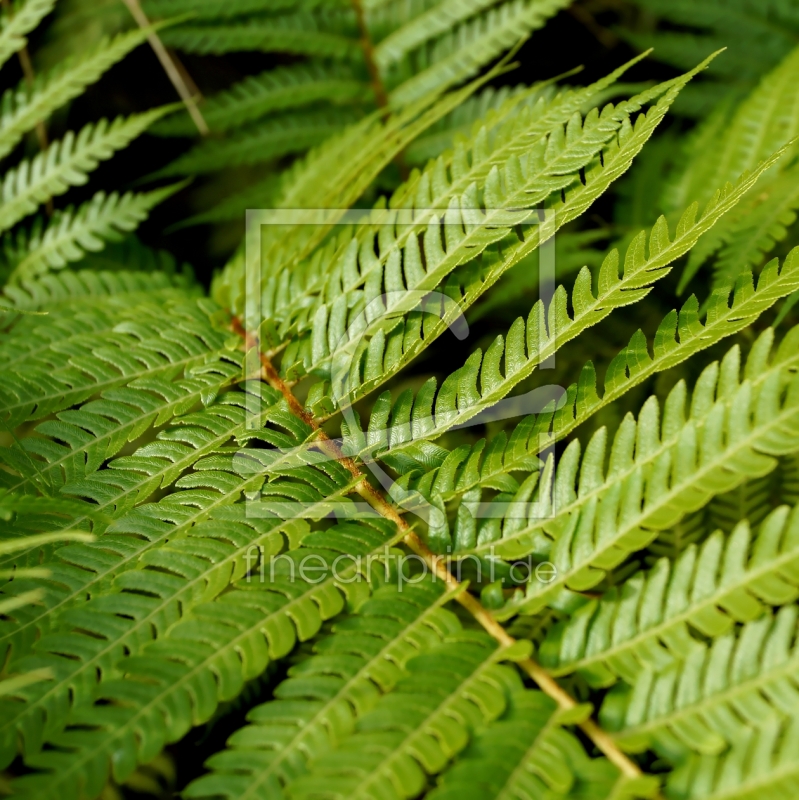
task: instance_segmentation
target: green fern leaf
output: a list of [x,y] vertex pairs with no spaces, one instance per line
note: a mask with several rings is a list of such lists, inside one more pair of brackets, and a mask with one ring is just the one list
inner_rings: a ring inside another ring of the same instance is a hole
[[[517,318],[506,337],[497,337],[484,355],[477,350],[460,369],[450,375],[436,394],[435,380],[430,380],[412,403],[393,413],[393,427],[407,424],[412,413],[415,423],[411,437],[395,436],[392,446],[419,436],[430,438],[462,424],[501,399],[567,342],[611,313],[613,309],[645,296],[645,284],[669,273],[668,264],[685,251],[746,190],[747,180],[731,188],[695,222],[695,206],[684,215],[672,242],[663,217],[649,235],[650,259],[645,259],[643,232],[627,250],[623,277],[618,277],[618,254],[612,250],[599,271],[597,297],[592,296],[590,269],[584,268],[576,280],[571,299],[574,317],[568,316],[566,291],[560,286],[546,312],[540,300],[525,321]],[[680,332],[686,348],[669,346],[675,339],[677,315],[665,319],[656,338],[657,355],[667,357],[661,367],[672,366],[713,341],[712,330],[721,336],[739,329],[742,303],[728,309],[726,291],[713,298],[713,313],[708,318],[710,331],[698,324],[695,300],[684,307]],[[799,255],[790,256],[778,279],[776,263],[764,274],[763,295],[752,291],[751,283],[742,282],[736,295],[758,315],[781,295],[792,292],[798,275]],[[642,334],[610,366],[606,383],[607,402],[627,390],[627,362],[640,381],[659,368],[650,356]],[[362,386],[352,393],[357,397],[372,388],[375,376],[393,372],[398,353],[390,351],[391,343],[374,336],[366,352]],[[371,445],[387,446],[385,421],[372,421]],[[599,407],[595,387],[586,387],[593,389],[591,406]],[[607,395],[607,387],[615,383],[615,392]],[[570,411],[574,402],[574,394],[567,402]],[[504,358],[505,376],[499,372]],[[424,331],[425,340],[431,335],[430,329]]]
[[696,647],[681,664],[656,676],[649,672],[643,672],[633,687],[620,687],[609,694],[603,705],[601,718],[615,733],[615,737],[626,749],[637,750],[648,743],[671,760],[679,761],[688,748],[698,753],[717,755],[742,736],[740,732],[747,727],[756,730],[780,719],[795,717],[796,692],[795,685],[797,654],[795,639],[797,610],[795,606],[785,606],[774,617],[770,615],[744,626],[737,637],[730,633],[717,639],[711,645]]
[[[151,17],[164,19],[190,13],[201,19],[215,20],[247,15],[253,12],[261,12],[265,11],[263,0],[144,0],[143,7]],[[346,7],[346,0],[271,0],[267,12],[274,13],[293,9],[312,10],[321,7]]]
[[[271,112],[297,108],[318,103],[344,104],[367,100],[369,96],[369,88],[353,70],[342,64],[311,63],[272,69],[255,76],[249,76],[227,90],[208,97],[202,105],[202,115],[212,131],[227,131],[264,117]],[[186,114],[176,114],[153,127],[152,133],[164,136],[192,136],[197,130]]]
[[713,67],[705,83],[692,87],[682,98],[677,112],[700,118],[708,109],[729,99],[739,97],[755,87],[758,80],[778,63],[795,46],[799,23],[794,4],[788,0],[767,0],[755,3],[738,0],[704,0],[701,4],[685,0],[635,0],[643,10],[675,25],[677,29],[666,29],[661,25],[654,32],[649,24],[646,30],[621,30],[622,36],[641,48],[654,48],[658,59],[679,69],[685,69],[706,53],[735,42],[734,46]]
[[98,80],[109,68],[122,59],[147,38],[141,31],[134,31],[102,42],[87,56],[75,63],[59,66],[55,71],[31,86],[23,82],[17,89],[5,91],[2,100],[2,116],[0,120],[0,158],[4,158],[35,125],[44,120],[55,110],[81,94],[87,87]]
[[357,40],[357,28],[352,11],[347,11],[321,14],[302,12],[264,18],[254,17],[239,24],[192,25],[186,24],[164,31],[162,37],[166,45],[192,53],[220,55],[224,53],[247,50],[305,55],[317,58],[328,58],[357,63],[363,58]]
[[526,691],[511,696],[511,711],[478,734],[459,760],[440,777],[439,784],[428,796],[432,800],[479,800],[514,797],[527,800],[539,797],[581,797],[593,799],[629,796],[649,796],[657,788],[652,778],[633,780],[619,774],[607,761],[589,758],[576,738],[561,727],[563,716],[556,713],[553,701],[541,693]]
[[[390,94],[391,104],[404,105],[430,93],[456,84],[476,74],[484,65],[527,36],[566,5],[566,0],[510,0],[473,20],[469,20],[428,46],[423,45],[387,73],[387,83],[394,87]],[[388,63],[397,58],[399,48],[387,48],[379,55]]]
[[[591,104],[602,90],[614,83],[634,61],[584,89],[563,91],[553,97],[541,96],[537,89],[528,90],[510,99],[499,109],[495,118],[476,125],[471,139],[419,173],[413,174],[407,183],[397,190],[387,204],[389,208],[408,209],[410,219],[396,230],[387,244],[378,237],[378,260],[359,257],[353,275],[349,274],[350,248],[358,249],[373,237],[387,236],[386,226],[378,224],[363,226],[337,243],[334,257],[338,262],[331,275],[325,259],[307,265],[288,276],[289,284],[285,285],[286,277],[274,268],[266,281],[265,312],[286,318],[307,304],[307,298],[319,294],[319,299],[355,289],[378,268],[385,268],[389,258],[415,237],[425,235],[429,220],[424,210],[445,208],[464,194],[475,181],[484,183],[491,170],[504,164],[512,157],[529,154],[531,142],[566,125],[583,106]],[[284,198],[283,206],[293,207],[310,200],[293,195]],[[632,98],[630,108],[634,110],[638,101],[644,102],[646,96]]]
[[15,53],[21,50],[27,43],[26,35],[37,27],[41,20],[51,12],[55,4],[55,0],[25,0],[22,4],[18,4],[10,9],[6,8],[2,16],[0,35],[0,67]]
[[[279,226],[280,234],[266,235],[262,253],[262,263],[276,273],[310,255],[341,216],[343,209],[353,204],[397,154],[423,131],[465,100],[495,73],[490,72],[484,77],[476,80],[462,89],[443,96],[433,95],[392,114],[383,122],[380,114],[372,115],[325,143],[288,171],[284,178],[284,188],[274,204],[279,208],[337,209],[319,225],[318,213],[311,212],[310,224],[303,224],[303,219],[291,226]],[[214,286],[213,295],[237,313],[242,314],[244,260],[236,256]],[[320,175],[327,177],[326,191],[319,194]]]
[[256,123],[235,133],[226,140],[210,140],[200,143],[153,176],[163,177],[204,173],[235,166],[256,164],[286,155],[305,151],[343,130],[357,119],[357,115],[349,109],[341,108],[324,111],[292,112],[271,118],[268,122]]
[[[187,729],[211,717],[220,701],[237,696],[245,681],[260,674],[271,660],[287,655],[298,640],[305,640],[317,634],[324,620],[338,615],[345,606],[345,596],[355,608],[368,596],[369,586],[359,576],[356,564],[331,576],[331,563],[343,553],[382,554],[392,540],[387,526],[378,519],[369,525],[345,523],[323,533],[311,533],[303,538],[303,549],[289,551],[285,559],[277,560],[274,575],[266,572],[264,583],[240,582],[237,589],[222,594],[216,602],[195,606],[190,615],[171,628],[167,639],[153,641],[140,655],[124,659],[124,678],[103,682],[94,694],[95,703],[74,708],[70,724],[90,728],[82,732],[68,729],[51,738],[60,748],[42,751],[26,760],[41,771],[16,781],[15,789],[22,797],[53,793],[63,787],[82,785],[85,793],[94,795],[102,788],[112,764],[116,780],[124,780],[139,762],[146,763],[168,742],[181,738]],[[291,580],[306,552],[315,553],[326,573],[314,583]],[[169,695],[179,713],[164,717],[162,699]],[[155,713],[162,722],[154,728],[150,722]],[[117,703],[125,697],[125,706]]]
[[124,385],[138,379],[172,376],[195,367],[201,367],[214,353],[222,349],[226,336],[212,328],[209,318],[217,309],[206,301],[184,301],[170,306],[171,327],[161,326],[165,308],[151,305],[148,313],[136,321],[123,322],[101,339],[87,335],[65,344],[63,355],[57,341],[49,349],[38,351],[24,370],[7,374],[0,392],[7,426],[16,427],[21,421],[38,419],[81,402],[98,392]]
[[76,136],[70,132],[61,141],[53,143],[47,150],[6,173],[3,182],[0,210],[0,230],[7,230],[47,200],[64,193],[72,186],[83,185],[87,180],[87,174],[96,168],[100,161],[109,159],[115,151],[123,148],[170,109],[166,107],[125,118],[121,117],[110,123],[106,121],[85,126]]
[[335,749],[335,745],[353,733],[359,719],[376,705],[382,695],[395,687],[408,660],[462,631],[456,616],[440,606],[448,599],[432,581],[428,580],[399,590],[391,585],[379,589],[359,608],[357,615],[337,620],[333,634],[317,641],[314,647],[317,654],[290,670],[290,677],[275,690],[275,700],[253,708],[248,715],[251,724],[238,731],[228,743],[228,748],[211,758],[208,765],[212,772],[193,782],[186,791],[186,796],[196,798],[220,795],[230,799],[278,796],[290,782],[307,771],[309,762]]
[[[323,790],[335,797],[371,798],[377,796],[389,798],[412,798],[426,786],[426,775],[435,775],[444,769],[451,758],[465,747],[474,729],[499,717],[507,708],[511,695],[522,687],[518,674],[509,667],[495,663],[507,653],[496,650],[483,634],[463,632],[462,640],[446,643],[409,661],[406,668],[410,674],[358,721],[358,730],[335,751],[318,759],[308,774],[292,782],[291,794],[299,799],[313,797]],[[446,657],[447,668],[443,669],[442,655]]]
[[[590,116],[583,127],[576,117],[567,136],[553,134],[529,155],[529,167],[513,157],[501,172],[495,169],[489,174],[485,189],[486,214],[475,210],[474,190],[457,202],[451,202],[445,219],[446,251],[442,243],[438,220],[426,226],[424,258],[412,239],[404,252],[403,278],[398,257],[386,265],[385,283],[391,292],[381,304],[377,330],[362,333],[363,321],[354,324],[363,307],[342,296],[329,306],[317,307],[310,336],[292,343],[281,364],[285,376],[298,369],[294,364],[302,358],[304,370],[323,374],[339,363],[359,363],[360,354],[351,352],[356,345],[369,352],[364,357],[369,364],[359,385],[349,386],[350,375],[337,371],[346,384],[337,394],[348,403],[368,393],[410,361],[510,267],[537,247],[542,235],[548,236],[584,210],[629,164],[664,115],[682,83],[676,83],[632,129],[623,103],[617,116],[609,105],[602,116]],[[683,220],[674,243],[667,239],[662,221],[653,234],[656,247],[652,259],[657,268],[648,263],[639,247],[628,250],[629,267],[623,280],[611,277],[612,257],[607,260],[603,273],[608,284],[600,282],[600,298],[588,300],[584,287],[591,274],[586,269],[578,280],[578,296],[587,298],[577,306],[573,330],[581,330],[595,314],[598,320],[616,304],[625,304],[642,296],[640,286],[666,272],[672,254],[685,252],[702,230],[725,212],[750,185],[751,178],[744,178],[735,189],[728,187],[708,208],[697,224],[692,211]],[[415,292],[432,290],[460,265],[473,262],[445,286],[446,293],[460,300],[421,335],[421,312],[408,317],[404,330],[396,325],[396,316],[412,310],[419,302]],[[553,194],[554,226],[543,235],[539,225],[526,224],[511,231],[506,225],[491,226],[492,216],[508,218],[504,209],[540,203]],[[363,291],[365,302],[379,296],[381,284],[368,282]],[[572,171],[586,164],[590,164],[584,185]],[[569,147],[582,133],[588,141],[580,144],[578,157]],[[394,328],[393,342],[388,341],[381,330],[389,325]],[[557,294],[552,307],[565,304],[565,292]],[[555,335],[541,350],[561,339]],[[485,250],[484,263],[474,257]],[[503,240],[496,250],[487,247]],[[601,151],[602,161],[591,157]],[[556,309],[560,319],[566,310]]]
[[405,158],[409,164],[423,166],[429,161],[435,159],[454,146],[457,138],[461,136],[467,138],[475,126],[489,116],[492,111],[497,112],[516,98],[529,98],[529,103],[553,93],[545,86],[530,97],[528,88],[523,86],[511,87],[504,86],[498,88],[488,87],[465,102],[419,137],[405,150]]
[[[505,559],[520,558],[532,552],[550,551],[540,532],[549,528],[555,540],[548,557],[556,565],[557,575],[549,584],[528,583],[526,597],[515,600],[503,614],[516,610],[531,614],[549,602],[553,602],[566,586],[580,592],[597,585],[611,568],[656,538],[657,533],[706,503],[713,496],[729,490],[746,478],[767,474],[777,465],[773,456],[793,452],[799,444],[793,432],[799,385],[793,375],[796,329],[786,338],[769,366],[768,354],[773,334],[765,332],[747,361],[746,375],[752,377],[741,382],[738,373],[739,351],[733,347],[720,366],[709,366],[697,382],[691,408],[692,418],[684,422],[685,389],[682,383],[671,393],[664,412],[661,437],[658,432],[658,406],[654,399],[645,404],[637,427],[630,417],[621,425],[614,441],[607,478],[602,476],[606,433],[600,429],[586,449],[578,491],[573,490],[580,446],[575,442],[561,460],[562,475],[555,476],[555,519],[549,520],[547,488],[540,493],[544,504],[532,506],[532,524],[514,520],[511,537],[489,543],[492,550]],[[586,510],[574,516],[565,512],[573,502]],[[549,472],[540,479],[548,487],[553,475]]]
[[[209,404],[223,388],[240,379],[242,368],[234,357],[205,364],[200,370],[190,371],[182,380],[155,378],[137,380],[120,389],[106,391],[101,398],[84,403],[79,409],[58,412],[55,419],[39,423],[34,430],[40,436],[23,438],[21,445],[27,455],[40,458],[38,471],[55,485],[74,484],[88,477],[129,442],[136,440],[152,427],[161,427],[173,417],[185,413],[198,404]],[[8,467],[20,469],[19,458],[14,450],[0,447],[0,458]],[[22,479],[16,483],[9,481],[12,490],[24,490],[31,481]]]
[[[452,451],[432,445],[428,440],[417,440],[415,436],[431,436],[436,430],[435,419],[421,410],[410,426],[408,396],[399,398],[393,406],[385,406],[385,396],[375,404],[368,426],[368,443],[359,432],[347,427],[347,439],[357,442],[353,447],[356,452],[378,457],[402,474],[397,486],[407,493],[402,505],[410,510],[417,506],[413,496],[418,493],[429,503],[439,506],[480,487],[514,493],[521,487],[512,472],[534,473],[541,467],[537,455],[569,434],[588,419],[634,386],[660,371],[669,369],[692,355],[749,325],[780,296],[792,291],[799,277],[797,256],[791,254],[779,274],[777,263],[773,263],[763,272],[755,292],[749,280],[740,280],[730,305],[727,292],[717,292],[712,296],[705,325],[698,322],[696,299],[689,299],[678,314],[672,313],[663,320],[655,337],[654,358],[642,334],[636,333],[628,346],[611,361],[606,374],[604,392],[600,398],[597,391],[595,370],[591,363],[584,366],[579,382],[569,386],[562,407],[527,417],[507,435],[503,432],[488,443],[482,439],[468,449],[462,447]],[[458,542],[454,550],[473,545]]]
[[[400,61],[413,50],[428,41],[442,34],[449,32],[453,26],[482,12],[494,5],[493,0],[445,0],[444,2],[434,5],[428,10],[416,16],[406,24],[396,29],[389,35],[381,40],[374,50],[374,61],[380,70],[384,71],[393,64]],[[542,4],[539,14],[545,10]]]
[[799,172],[794,168],[787,171],[756,195],[761,202],[746,219],[738,221],[723,247],[714,266],[714,281],[716,285],[732,280],[748,268],[759,266],[764,255],[772,251],[775,245],[787,236],[787,229],[796,219],[796,210],[799,206],[799,195],[796,188],[796,179]]
[[569,622],[550,631],[541,651],[542,662],[557,676],[579,671],[594,685],[611,685],[619,676],[631,684],[644,667],[657,672],[686,657],[698,644],[690,635],[690,627],[709,639],[728,633],[736,622],[748,622],[762,615],[766,607],[787,605],[799,595],[799,513],[782,506],[764,522],[756,537],[752,536],[748,523],[741,521],[727,540],[719,530],[700,546],[689,546],[674,563],[662,558],[651,572],[628,579],[620,593],[614,590],[598,601],[591,601],[572,616]]
[[[0,365],[13,371],[56,342],[80,337],[87,333],[111,331],[121,320],[138,313],[139,306],[148,306],[154,301],[168,305],[198,295],[197,288],[186,273],[155,272],[151,273],[134,273],[123,271],[112,273],[87,271],[50,273],[36,279],[4,287],[4,296],[8,303],[0,317],[8,328],[0,334]],[[41,313],[25,314],[27,310]]]
[[[285,519],[275,515],[280,503],[272,503],[268,514],[260,516],[233,501],[263,485],[263,475],[250,475],[248,481],[231,472],[226,474],[201,464],[200,480],[178,482],[187,489],[118,521],[97,545],[63,548],[49,566],[52,577],[47,581],[21,582],[9,596],[32,589],[46,593],[49,613],[17,614],[3,637],[12,649],[11,663],[50,669],[57,681],[17,695],[5,709],[0,734],[4,764],[13,758],[17,739],[15,731],[27,729],[47,708],[47,727],[39,739],[24,742],[24,752],[29,756],[37,752],[46,737],[57,735],[63,729],[69,713],[92,699],[95,685],[119,675],[113,668],[123,653],[137,654],[147,642],[164,637],[170,625],[186,616],[199,603],[207,603],[264,558],[278,554],[282,546],[281,530],[293,541],[308,530],[286,521],[297,514],[295,502]],[[81,655],[77,659],[63,659],[63,642],[54,619],[71,626],[71,619],[84,632],[71,642]],[[312,499],[299,482],[284,481],[265,496]],[[315,519],[328,513],[330,498],[319,492],[316,511],[312,502],[303,503],[302,514]],[[140,599],[137,593],[142,580],[153,585],[150,600]],[[85,614],[78,603],[88,593],[97,598]],[[123,624],[112,624],[121,605],[129,619]],[[335,541],[339,531],[328,531],[330,541]],[[341,545],[350,540],[342,528]],[[160,578],[164,569],[176,576]]]
[[671,774],[668,783],[669,796],[679,800],[753,800],[757,798],[773,800],[791,796],[799,789],[799,771],[794,755],[799,745],[799,726],[795,719],[782,726],[777,722],[763,724],[758,730],[745,733],[721,757],[692,755]]
[[94,252],[103,249],[107,240],[121,239],[121,233],[129,233],[145,220],[152,208],[182,188],[183,184],[177,184],[145,193],[128,192],[123,195],[101,192],[75,210],[69,208],[51,220],[44,231],[34,230],[27,241],[23,252],[9,278],[9,282],[14,283],[33,278],[49,269],[61,269],[68,263],[80,260],[87,251]]

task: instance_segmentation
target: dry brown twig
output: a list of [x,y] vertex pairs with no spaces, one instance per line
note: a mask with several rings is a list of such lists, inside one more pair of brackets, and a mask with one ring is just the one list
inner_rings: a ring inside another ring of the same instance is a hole
[[169,53],[157,33],[151,29],[151,25],[138,0],[123,0],[137,24],[143,29],[148,30],[147,37],[150,45],[185,106],[195,125],[203,136],[209,135],[210,130],[197,104],[199,93],[190,88],[177,60],[173,55]]

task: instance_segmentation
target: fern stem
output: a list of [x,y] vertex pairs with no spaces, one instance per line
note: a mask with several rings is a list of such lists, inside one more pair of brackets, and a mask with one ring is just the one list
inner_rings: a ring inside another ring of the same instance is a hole
[[[383,494],[370,483],[353,459],[344,455],[337,444],[329,438],[311,412],[302,406],[266,355],[258,350],[264,380],[273,388],[280,391],[292,413],[318,432],[320,449],[343,465],[358,482],[353,489],[383,517],[395,524],[403,535],[403,543],[424,561],[428,568],[445,583],[448,592],[455,592],[455,598],[500,645],[507,648],[516,642],[477,598],[467,592],[457,592],[461,583],[449,572],[444,558],[432,552]],[[611,736],[589,717],[578,725],[583,732],[620,772],[625,778],[638,779],[644,777],[641,769],[620,749]],[[564,710],[572,710],[580,704],[540,665],[531,657],[515,662],[532,680]],[[231,320],[233,331],[243,338],[246,350],[259,347],[258,338],[244,328],[239,319],[235,317]],[[660,794],[652,796],[657,800]]]
[[[382,109],[388,107],[388,97],[375,57],[373,45],[366,21],[361,0],[351,0],[358,24],[360,35],[360,41],[369,75],[377,106]],[[399,151],[393,160],[399,170],[402,182],[407,181],[410,172],[404,160],[404,151]]]
[[360,42],[371,81],[377,104],[381,108],[385,108],[388,104],[388,97],[374,57],[374,49],[369,31],[366,22],[361,0],[351,0],[356,17],[360,34]]
[[151,24],[140,5],[139,0],[123,0],[137,24],[144,30],[149,29],[147,35],[148,41],[168,77],[184,104],[195,125],[203,136],[207,136],[211,132],[197,105],[196,94],[191,91],[179,68],[177,59],[167,51],[160,38],[155,31],[151,28]]

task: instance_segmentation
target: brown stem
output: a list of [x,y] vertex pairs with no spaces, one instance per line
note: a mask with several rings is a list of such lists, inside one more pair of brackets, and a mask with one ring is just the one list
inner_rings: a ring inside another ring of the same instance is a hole
[[356,16],[360,34],[360,42],[371,81],[377,104],[381,108],[385,108],[388,104],[388,97],[374,57],[374,49],[366,22],[361,0],[351,0],[352,5]]
[[[310,411],[303,407],[283,380],[267,356],[259,351],[263,377],[267,383],[282,394],[292,412],[318,432],[320,449],[343,465],[359,481],[354,490],[382,516],[394,523],[404,535],[403,543],[424,560],[436,576],[445,582],[448,590],[456,590],[461,584],[448,570],[444,558],[433,553],[380,491],[370,484],[353,459],[344,455],[337,444],[328,437]],[[601,752],[628,778],[640,778],[643,774],[639,767],[621,751],[610,735],[599,727],[591,718],[578,725]],[[532,680],[565,711],[579,705],[542,666],[531,658],[516,662]],[[467,592],[459,592],[455,598],[482,626],[502,646],[511,646],[515,641],[477,598]],[[234,317],[232,323],[233,331],[243,338],[246,348],[259,347],[257,337],[245,330],[239,319]]]
[[[148,42],[155,53],[164,70],[184,104],[195,125],[203,136],[209,135],[210,131],[197,105],[197,94],[191,91],[181,71],[183,65],[178,65],[176,57],[168,52],[157,33],[151,29],[147,33]],[[123,0],[137,24],[143,29],[150,29],[150,22],[142,9],[138,0]]]
[[[32,63],[27,47],[24,47],[19,51],[18,56],[25,80],[27,85],[32,89],[35,79],[35,75]],[[36,125],[36,133],[40,148],[43,152],[49,147],[49,140],[45,124],[40,120]]]
[[598,23],[592,13],[583,7],[577,5],[573,5],[567,8],[568,13],[578,21],[606,48],[611,49],[615,47],[619,42],[618,37],[610,30],[604,27]]
[[[361,0],[350,0],[356,15],[360,34],[360,42],[378,108],[388,108],[388,96],[377,65],[374,58],[374,48],[365,18]],[[395,156],[393,160],[399,170],[402,181],[406,181],[410,173],[401,151]]]

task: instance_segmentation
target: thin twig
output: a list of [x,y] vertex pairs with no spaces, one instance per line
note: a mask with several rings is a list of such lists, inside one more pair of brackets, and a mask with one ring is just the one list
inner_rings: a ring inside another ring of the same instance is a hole
[[360,34],[360,41],[378,107],[385,108],[388,104],[388,97],[378,68],[374,58],[374,48],[366,22],[361,0],[351,0],[352,5],[356,16]]
[[[360,42],[369,75],[377,106],[382,109],[388,107],[388,95],[378,67],[374,57],[374,47],[367,24],[361,0],[350,0],[356,16],[360,35]],[[404,154],[400,151],[393,159],[400,173],[401,180],[406,181],[409,176],[409,170],[404,158]]]
[[[404,535],[403,542],[416,554],[421,557],[436,576],[444,581],[449,591],[457,589],[461,583],[448,571],[444,558],[433,553],[380,491],[371,484],[352,458],[345,456],[337,444],[328,437],[314,417],[296,398],[288,385],[282,379],[268,357],[259,351],[263,378],[273,388],[281,392],[291,412],[314,429],[319,437],[318,444],[321,450],[341,463],[357,481],[354,490],[382,516],[395,524]],[[625,777],[633,779],[644,777],[642,771],[618,746],[610,735],[590,718],[578,724],[582,731]],[[530,657],[517,662],[532,680],[564,710],[574,709],[578,704],[543,667]],[[505,647],[513,645],[515,641],[479,600],[467,592],[459,592],[455,598],[481,625],[495,640]],[[258,338],[246,330],[235,316],[232,322],[233,331],[243,338],[246,349],[258,348]]]
[[[18,53],[18,57],[26,83],[29,88],[33,88],[35,81],[35,74],[30,56],[27,47],[23,47]],[[44,121],[40,120],[36,125],[36,133],[41,151],[44,152],[49,146],[49,139]]]
[[573,5],[567,8],[568,13],[578,21],[606,48],[611,49],[619,43],[618,37],[610,30],[599,24],[591,12],[581,6]]
[[[150,29],[147,34],[148,42],[156,55],[168,77],[178,93],[194,123],[203,136],[209,135],[210,130],[197,105],[198,96],[190,90],[181,72],[176,58],[167,51],[160,38],[154,30]],[[151,28],[150,23],[142,9],[138,0],[123,0],[138,25],[145,30]]]

